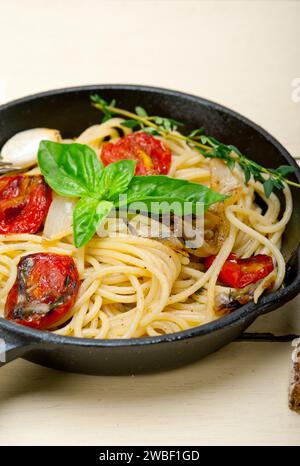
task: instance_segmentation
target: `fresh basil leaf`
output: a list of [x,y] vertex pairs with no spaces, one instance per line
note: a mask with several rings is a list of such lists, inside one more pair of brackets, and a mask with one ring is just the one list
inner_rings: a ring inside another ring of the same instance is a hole
[[120,160],[119,162],[112,163],[105,167],[102,172],[101,183],[101,187],[99,193],[99,197],[103,198],[104,196],[108,201],[114,198],[120,194],[125,192],[135,173],[136,161],[134,160]]
[[77,196],[96,196],[100,188],[102,165],[96,154],[89,146],[75,143],[69,144],[65,144],[48,141],[41,141],[38,153],[38,163],[42,173],[50,187],[60,195],[72,197]]
[[[143,202],[150,212],[155,213],[163,213],[168,210],[168,205],[176,202],[179,203],[181,212],[184,206],[184,213],[188,214],[186,203],[190,203],[191,211],[196,213],[196,204],[202,203],[205,210],[214,203],[222,201],[229,197],[216,192],[205,186],[200,184],[192,183],[186,180],[176,179],[161,175],[153,176],[135,176],[130,183],[126,192],[126,198],[122,198],[119,203],[115,202],[116,205],[121,207],[127,204],[130,209],[130,204],[138,202]],[[165,205],[159,207],[157,203],[162,203]]]
[[99,225],[107,216],[113,208],[113,203],[105,200],[100,201],[96,199],[87,197],[83,197],[83,198],[79,200],[75,207],[73,214],[74,243],[77,248],[84,246],[94,235]]

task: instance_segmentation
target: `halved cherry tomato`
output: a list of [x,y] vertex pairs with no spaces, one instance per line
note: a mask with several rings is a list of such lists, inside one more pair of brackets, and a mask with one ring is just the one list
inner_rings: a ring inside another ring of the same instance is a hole
[[[230,254],[228,258],[225,262],[220,272],[218,279],[225,285],[235,288],[243,288],[264,278],[271,273],[274,269],[272,258],[267,255],[260,254],[244,259],[238,259],[235,254]],[[204,260],[204,264],[207,269],[211,266],[216,257],[217,256],[210,256]]]
[[136,132],[124,137],[113,143],[109,142],[105,144],[102,149],[101,156],[102,161],[105,165],[125,159],[137,160],[135,175],[142,175],[167,174],[169,171],[171,163],[171,151],[160,141],[149,134],[142,132]]
[[44,178],[40,175],[31,176],[20,175],[0,178],[0,234],[15,233],[35,233],[40,229],[47,214],[51,202],[52,196],[50,187],[45,183]]
[[67,320],[71,309],[77,297],[79,286],[79,278],[77,269],[73,259],[71,257],[50,253],[37,253],[22,257],[18,265],[17,278],[7,297],[5,308],[5,317],[19,324],[38,329],[46,329],[56,327]]

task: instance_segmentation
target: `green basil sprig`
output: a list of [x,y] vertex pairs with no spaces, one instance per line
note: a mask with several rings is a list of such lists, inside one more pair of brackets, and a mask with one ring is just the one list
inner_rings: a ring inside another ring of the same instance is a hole
[[[76,247],[82,247],[92,238],[101,222],[107,217],[113,208],[130,208],[135,202],[143,202],[151,213],[164,213],[175,202],[184,208],[183,213],[189,213],[185,208],[185,203],[190,203],[192,213],[196,212],[197,205],[202,204],[205,210],[214,203],[223,201],[228,197],[214,191],[203,185],[194,183],[184,180],[170,178],[162,175],[148,176],[134,176],[136,163],[134,160],[121,160],[104,167],[94,151],[88,146],[76,143],[65,144],[48,141],[42,141],[39,146],[38,157],[38,164],[46,181],[55,192],[62,196],[79,198],[74,210],[73,217],[74,243]],[[174,214],[178,214],[174,208]]]

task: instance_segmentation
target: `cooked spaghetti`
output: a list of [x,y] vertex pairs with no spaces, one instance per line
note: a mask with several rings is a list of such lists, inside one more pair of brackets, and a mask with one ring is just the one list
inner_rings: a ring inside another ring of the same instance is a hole
[[[202,184],[229,197],[223,202],[218,202],[210,206],[205,215],[204,243],[197,249],[187,249],[180,240],[149,238],[125,230],[104,238],[95,234],[84,247],[76,248],[74,242],[71,216],[73,199],[65,201],[63,214],[50,208],[45,224],[38,233],[12,233],[0,235],[0,283],[1,315],[4,315],[7,296],[16,281],[20,259],[29,255],[40,253],[50,253],[72,257],[77,267],[80,284],[75,302],[58,326],[52,325],[47,328],[61,335],[101,339],[132,338],[167,334],[184,330],[210,322],[233,310],[237,306],[252,300],[256,302],[265,290],[276,290],[281,286],[285,273],[285,261],[280,251],[282,234],[292,214],[292,199],[289,187],[284,185],[285,204],[283,209],[276,194],[265,195],[262,184],[251,178],[246,185],[243,172],[238,164],[231,170],[222,159],[207,158],[184,140],[173,137],[177,132],[173,130],[162,137],[156,134],[155,139],[160,140],[172,153],[172,162],[167,176]],[[266,255],[272,258],[273,270],[261,279],[240,287],[227,286],[220,278],[220,273],[232,253],[237,260]],[[120,118],[111,118],[106,122],[88,129],[77,138],[75,142],[90,145],[99,157],[107,141],[114,144],[124,135],[132,134],[132,129],[122,126],[124,120]],[[27,170],[26,175],[40,174],[39,166]],[[54,194],[52,204],[60,201],[60,195]],[[212,256],[210,267],[205,266],[205,261]],[[67,144],[75,141],[62,140]]]

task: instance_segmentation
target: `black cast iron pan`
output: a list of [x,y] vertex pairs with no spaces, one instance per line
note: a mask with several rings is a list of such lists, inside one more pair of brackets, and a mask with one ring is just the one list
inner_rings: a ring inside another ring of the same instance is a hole
[[[4,340],[6,347],[6,360],[2,365],[19,357],[50,367],[75,372],[91,374],[129,374],[170,369],[196,360],[216,350],[237,337],[261,314],[274,310],[296,296],[300,290],[300,259],[299,236],[300,214],[300,192],[293,188],[294,211],[283,238],[283,252],[288,265],[284,286],[276,292],[262,297],[258,304],[250,303],[220,319],[202,326],[170,335],[124,340],[91,340],[60,336],[44,331],[34,330],[0,319],[0,337]],[[89,97],[91,93],[98,92],[106,99],[116,98],[119,107],[133,110],[136,105],[144,106],[150,113],[174,118],[186,123],[186,131],[203,126],[206,132],[227,143],[233,144],[254,160],[266,166],[275,168],[283,164],[289,164],[297,168],[294,179],[300,181],[300,170],[288,152],[271,136],[264,130],[240,115],[220,105],[201,98],[169,90],[150,87],[130,85],[97,85],[51,91],[20,99],[0,107],[0,147],[13,135],[22,130],[34,127],[52,127],[61,130],[65,137],[74,137],[92,124],[99,123],[100,113],[90,105]]]

